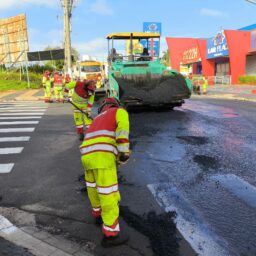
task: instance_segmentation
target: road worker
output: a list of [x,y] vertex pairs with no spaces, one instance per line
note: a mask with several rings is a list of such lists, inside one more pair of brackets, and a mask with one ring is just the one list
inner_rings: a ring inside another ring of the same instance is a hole
[[74,119],[76,126],[77,132],[81,141],[84,139],[84,133],[89,126],[92,122],[91,115],[91,110],[94,102],[95,92],[95,81],[91,80],[85,81],[87,80],[83,81],[71,81],[70,83],[66,84],[65,91],[68,92],[69,90],[74,89],[72,96],[72,106],[74,115]]
[[202,79],[202,92],[205,96],[207,94],[208,82],[208,81],[204,76]]
[[85,171],[85,178],[88,195],[92,208],[92,215],[95,219],[95,223],[99,223],[99,219],[103,221],[102,228],[103,235],[102,244],[103,247],[109,247],[125,243],[128,239],[128,235],[124,231],[120,231],[119,222],[119,208],[120,194],[118,188],[117,167],[116,169],[117,162],[124,163],[129,159],[129,119],[127,111],[120,107],[119,101],[114,98],[105,98],[99,108],[98,115],[94,119],[92,123],[88,129],[83,142],[80,147],[82,163]]
[[67,91],[66,89],[65,91],[66,86],[65,85],[71,82],[71,78],[69,74],[68,73],[63,77],[64,91],[64,98],[68,98],[69,99],[71,98],[73,93],[73,89]]
[[54,75],[53,82],[55,98],[56,102],[64,102],[63,84],[63,78],[61,73],[56,71],[55,73],[54,71]]
[[42,82],[44,90],[44,99],[45,103],[51,103],[52,101],[52,95],[51,91],[52,81],[50,75],[50,71],[46,70],[43,74]]

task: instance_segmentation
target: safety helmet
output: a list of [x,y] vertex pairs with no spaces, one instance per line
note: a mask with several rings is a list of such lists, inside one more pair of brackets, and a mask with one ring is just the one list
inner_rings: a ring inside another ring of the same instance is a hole
[[96,89],[95,85],[95,81],[93,80],[87,80],[89,81],[84,81],[84,89],[88,91],[92,91],[90,92],[94,93]]
[[49,75],[50,73],[50,71],[49,70],[45,70],[44,73],[45,75]]
[[98,114],[99,114],[104,111],[110,108],[115,107],[117,108],[121,106],[120,101],[113,97],[108,97],[110,98],[105,98],[100,105],[98,109]]

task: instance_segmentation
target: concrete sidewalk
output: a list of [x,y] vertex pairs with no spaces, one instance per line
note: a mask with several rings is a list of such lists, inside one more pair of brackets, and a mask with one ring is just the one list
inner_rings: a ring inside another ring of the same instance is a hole
[[43,101],[44,99],[44,91],[41,87],[41,89],[29,89],[21,90],[13,91],[15,90],[10,91],[0,92],[0,101]]
[[[69,240],[59,235],[53,235],[36,227],[35,226],[35,218],[34,214],[29,213],[13,208],[4,208],[0,207],[0,238],[2,238],[1,242],[0,255],[4,254],[10,256],[16,255],[33,256],[92,256],[92,254],[88,252],[88,249],[86,245],[77,243]],[[15,226],[8,220],[14,218],[19,224],[20,227]],[[2,215],[9,216],[6,218]]]
[[248,85],[210,85],[212,86],[208,86],[207,93],[206,95],[201,95],[193,94],[192,97],[195,98],[210,98],[223,99],[234,100],[247,101],[256,102],[256,86]]

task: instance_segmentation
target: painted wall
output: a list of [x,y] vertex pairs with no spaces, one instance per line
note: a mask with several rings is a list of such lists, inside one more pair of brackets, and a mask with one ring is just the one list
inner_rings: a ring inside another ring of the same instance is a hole
[[230,68],[232,80],[231,81],[232,84],[237,84],[239,76],[246,74],[246,56],[250,49],[251,39],[251,32],[235,30],[224,30],[229,50]]
[[[227,42],[229,52],[230,66],[230,71],[232,78],[232,84],[237,84],[239,76],[246,74],[246,56],[250,50],[251,46],[251,31],[229,30],[224,30]],[[214,76],[215,66],[215,59],[206,59],[207,41],[206,39],[184,38],[177,38],[167,37],[166,39],[170,55],[171,65],[173,69],[180,70],[180,64],[182,61],[183,53],[190,48],[198,47],[202,63],[202,74],[205,76]],[[193,73],[195,73],[194,70],[194,64],[193,67]]]

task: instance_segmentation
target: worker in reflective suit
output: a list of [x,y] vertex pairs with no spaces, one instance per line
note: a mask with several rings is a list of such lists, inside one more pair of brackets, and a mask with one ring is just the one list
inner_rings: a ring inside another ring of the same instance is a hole
[[102,219],[103,223],[102,228],[103,235],[102,246],[107,247],[113,246],[125,243],[128,239],[128,235],[123,231],[120,232],[119,221],[119,207],[120,195],[118,187],[117,168],[117,162],[124,163],[129,159],[129,119],[127,111],[121,107],[119,101],[114,98],[106,98],[99,107],[98,114],[94,119],[92,123],[88,129],[83,142],[80,147],[82,163],[85,171],[85,177],[88,194],[92,207],[92,214],[96,220]]

